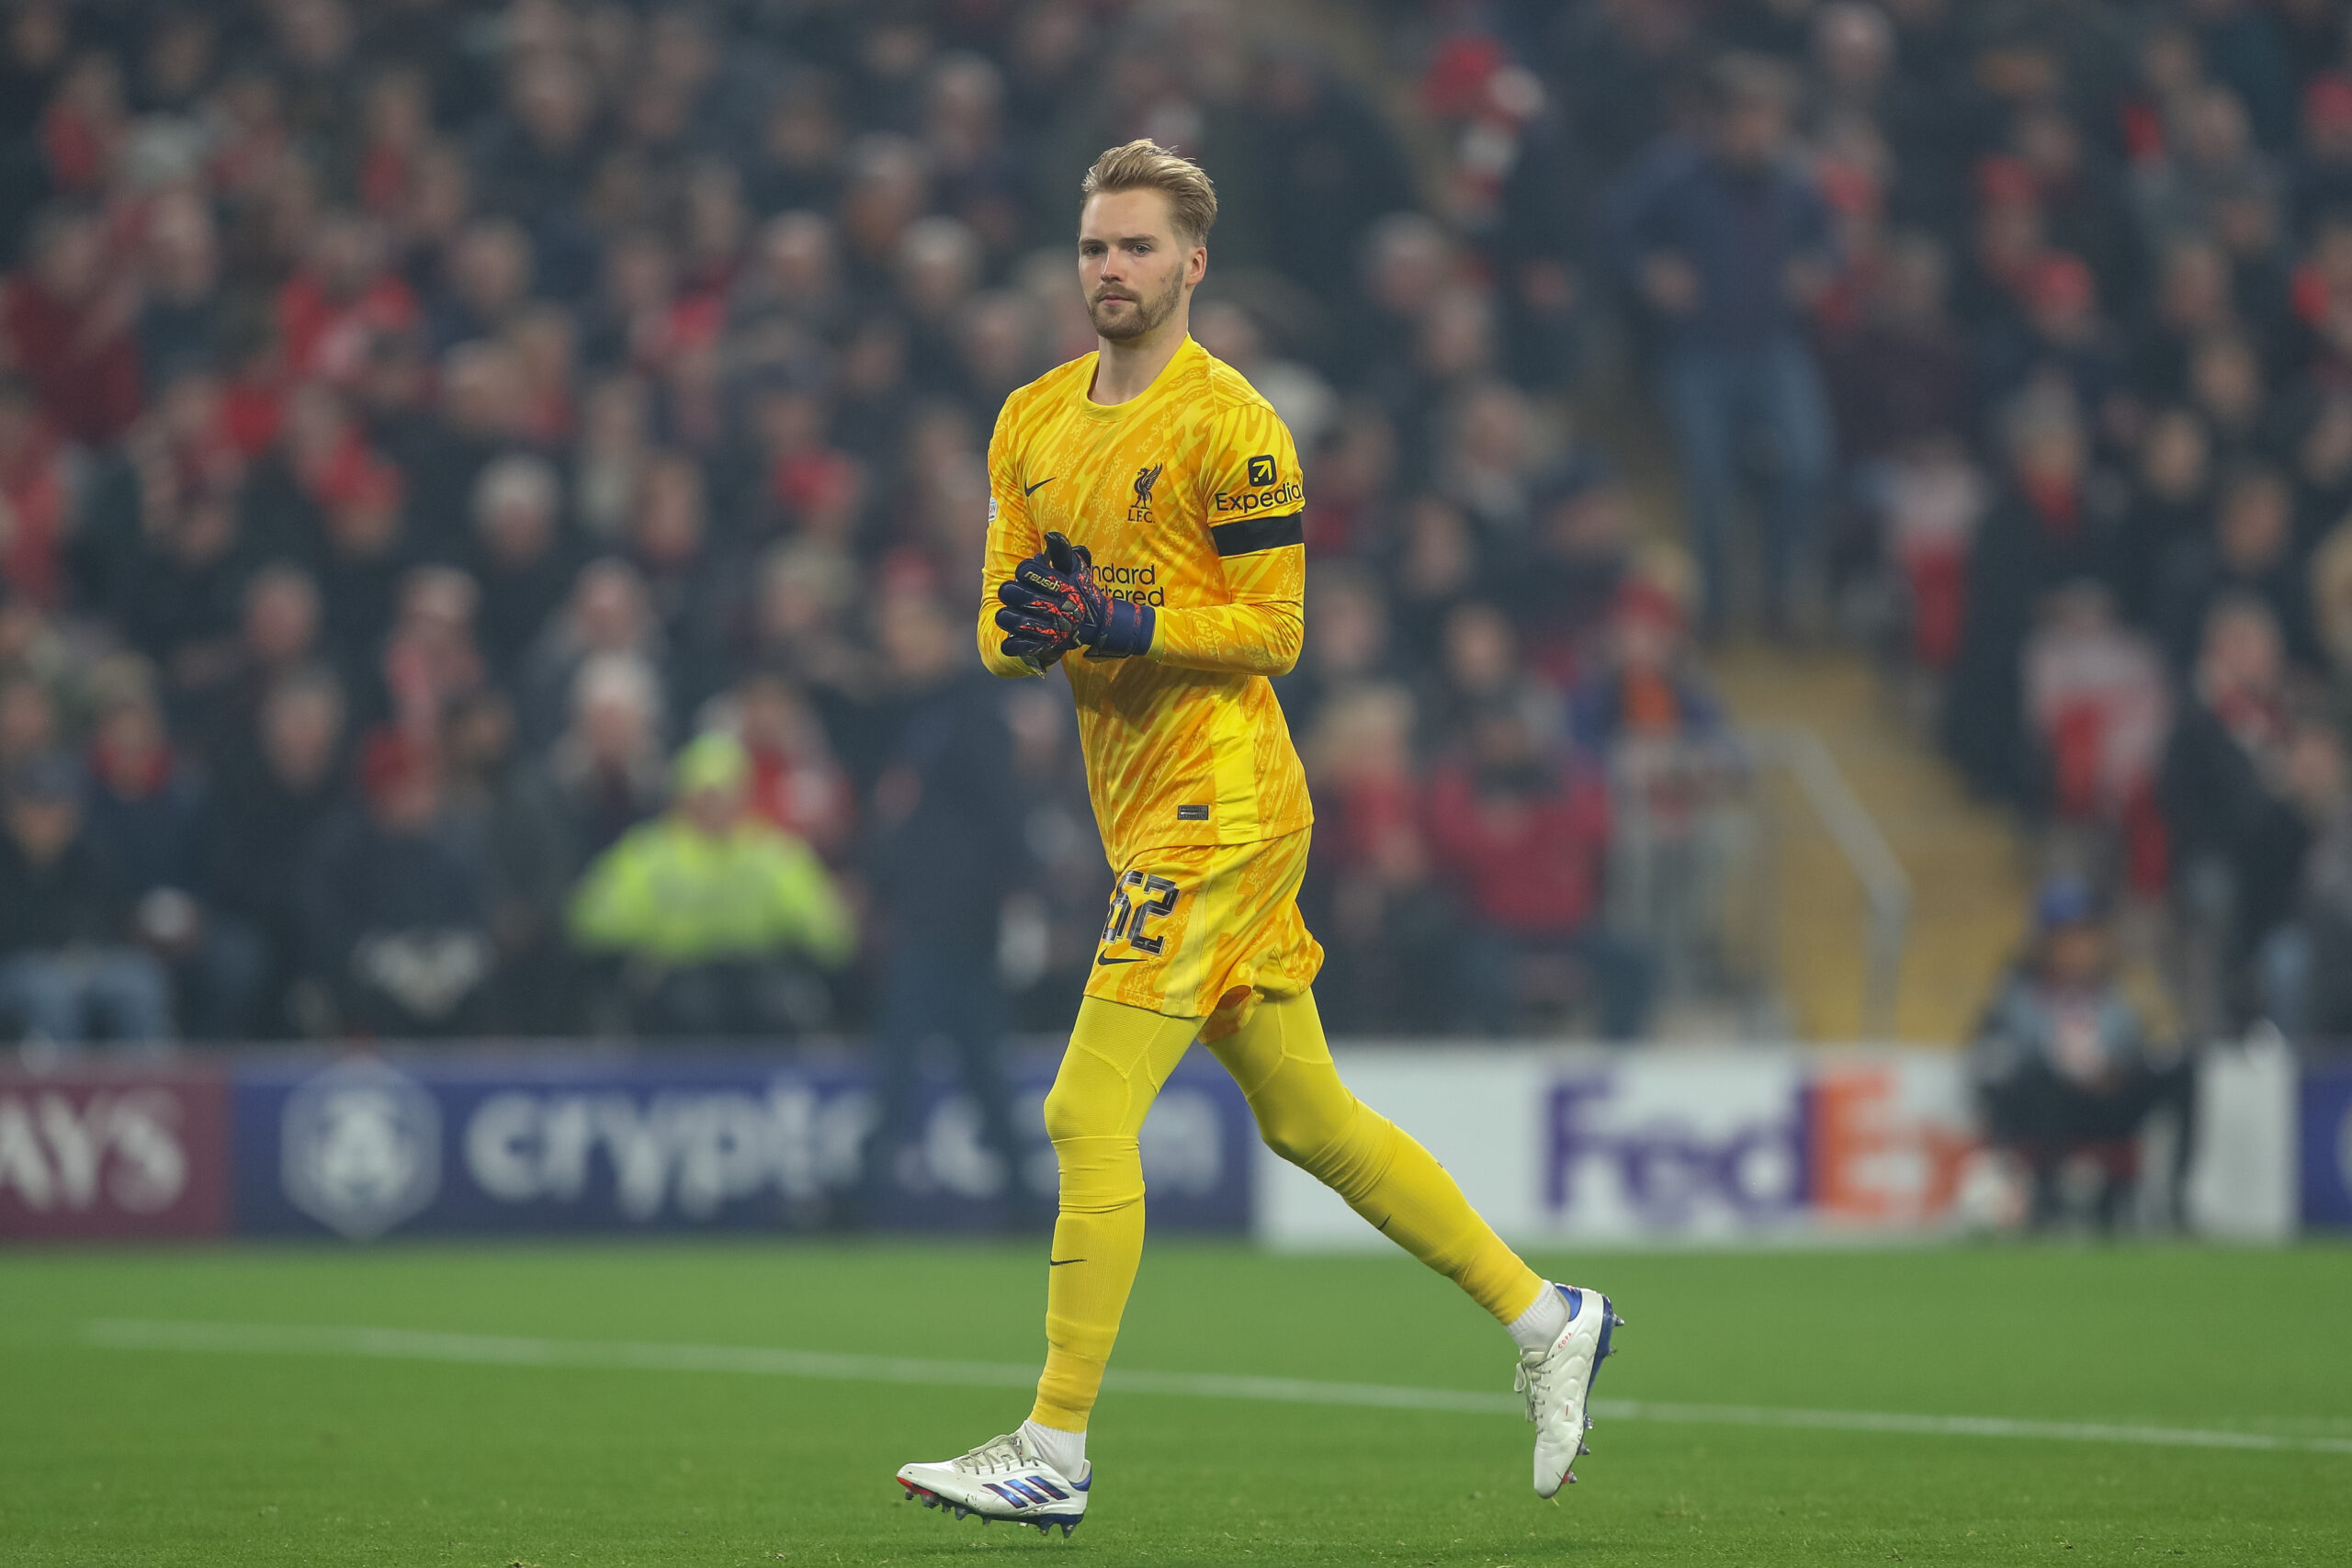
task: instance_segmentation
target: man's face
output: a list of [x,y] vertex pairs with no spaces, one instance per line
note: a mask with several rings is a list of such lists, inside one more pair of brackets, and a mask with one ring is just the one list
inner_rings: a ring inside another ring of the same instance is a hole
[[2107,965],[2107,940],[2103,928],[2087,922],[2067,925],[2050,933],[2047,965],[2051,979],[2064,985],[2086,985],[2099,977]]
[[1094,328],[1102,339],[1123,343],[1146,335],[1163,323],[1205,271],[1206,249],[1182,243],[1172,225],[1168,198],[1156,190],[1131,190],[1091,196],[1082,209],[1079,246],[1082,293]]
[[743,816],[745,796],[741,785],[719,785],[693,790],[679,798],[679,807],[691,824],[703,833],[714,837],[726,836]]
[[36,865],[45,866],[54,861],[72,843],[81,826],[80,807],[70,796],[56,798],[21,798],[11,803],[7,811],[7,825],[25,856]]
[[1787,133],[1787,115],[1778,101],[1767,96],[1754,95],[1741,98],[1722,109],[1716,130],[1717,152],[1726,162],[1741,167],[1761,166],[1779,154]]

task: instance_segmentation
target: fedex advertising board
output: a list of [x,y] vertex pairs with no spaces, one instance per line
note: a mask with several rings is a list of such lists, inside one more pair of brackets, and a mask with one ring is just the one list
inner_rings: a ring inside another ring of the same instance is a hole
[[[401,1233],[815,1228],[825,1222],[831,1204],[860,1186],[861,1153],[876,1108],[862,1063],[750,1054],[696,1058],[553,1056],[354,1058],[334,1063],[269,1061],[242,1068],[234,1081],[235,1223],[241,1232],[370,1239]],[[941,1077],[919,1094],[915,1134],[890,1171],[871,1221],[907,1228],[987,1228],[1001,1215],[1008,1180],[1023,1180],[1050,1211],[1056,1170],[1039,1110],[1055,1062],[1037,1056],[1014,1065],[1015,1124],[1029,1140],[1015,1172],[983,1144],[976,1110]],[[1180,1068],[1163,1090],[1141,1135],[1154,1225],[1240,1230],[1248,1224],[1254,1135],[1245,1100],[1206,1056]]]
[[[1536,1242],[1727,1241],[1920,1229],[1948,1223],[1976,1145],[1959,1058],[1944,1054],[1854,1052],[1812,1056],[1782,1047],[1699,1047],[1632,1052],[1362,1047],[1345,1052],[1340,1068],[1358,1095],[1375,1109],[1393,1108],[1505,1236]],[[1305,1175],[1271,1160],[1260,1181],[1259,1234],[1278,1245],[1309,1247],[1377,1245],[1358,1218]]]
[[220,1074],[199,1068],[75,1067],[69,1071],[0,1075],[0,1239],[158,1238],[217,1235],[226,1231],[229,1191],[225,1082]]

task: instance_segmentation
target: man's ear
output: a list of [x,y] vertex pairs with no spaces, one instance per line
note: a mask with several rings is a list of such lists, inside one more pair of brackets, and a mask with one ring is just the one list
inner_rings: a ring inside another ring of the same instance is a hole
[[1188,254],[1187,270],[1188,285],[1196,286],[1204,278],[1207,263],[1207,252],[1204,246],[1193,246]]

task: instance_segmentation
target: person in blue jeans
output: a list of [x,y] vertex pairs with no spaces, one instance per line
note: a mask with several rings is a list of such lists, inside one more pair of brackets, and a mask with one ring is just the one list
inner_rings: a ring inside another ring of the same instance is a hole
[[147,1045],[170,1039],[174,1033],[169,983],[158,960],[129,940],[128,911],[98,848],[84,827],[81,773],[70,758],[53,753],[28,761],[0,784],[5,795],[6,832],[0,832],[0,1039],[21,1038],[71,1047],[100,1035],[120,1044]]
[[1706,77],[1708,110],[1703,136],[1668,136],[1634,166],[1610,198],[1605,219],[1612,260],[1651,321],[1658,394],[1678,448],[1690,536],[1702,570],[1701,632],[1717,635],[1724,619],[1726,537],[1742,466],[1760,457],[1768,620],[1775,632],[1786,628],[1793,595],[1809,572],[1833,460],[1834,431],[1815,358],[1805,334],[1804,313],[1828,283],[1833,245],[1826,209],[1813,184],[1787,155],[1793,84],[1777,62],[1735,54],[1719,61]]

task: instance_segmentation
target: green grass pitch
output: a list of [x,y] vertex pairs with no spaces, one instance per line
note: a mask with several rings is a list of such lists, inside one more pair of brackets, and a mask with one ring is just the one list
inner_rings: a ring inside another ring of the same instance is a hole
[[[1604,1399],[2128,1425],[2259,1435],[2260,1449],[1606,1418],[1558,1506],[1529,1492],[1529,1429],[1513,1416],[1114,1391],[1096,1413],[1094,1509],[1072,1540],[952,1518],[897,1501],[896,1465],[955,1452],[1018,1421],[1027,1400],[1012,1387],[768,1375],[737,1367],[487,1364],[424,1352],[380,1358],[261,1336],[241,1349],[136,1348],[94,1341],[100,1320],[397,1328],[548,1340],[749,1347],[1025,1365],[1039,1354],[1043,1246],[528,1245],[0,1254],[0,1562],[28,1564],[410,1565],[931,1564],[1015,1559],[1104,1564],[2352,1562],[2352,1249],[2003,1248],[1832,1253],[1703,1253],[1539,1258],[1554,1274],[1610,1290],[1631,1322],[1597,1392]],[[1509,1394],[1508,1341],[1447,1284],[1398,1257],[1295,1258],[1163,1239],[1148,1251],[1118,1365],[1164,1373],[1240,1373]]]

